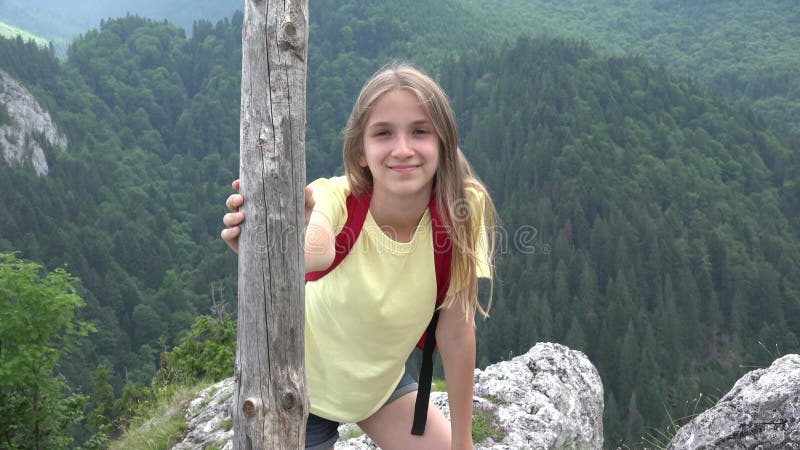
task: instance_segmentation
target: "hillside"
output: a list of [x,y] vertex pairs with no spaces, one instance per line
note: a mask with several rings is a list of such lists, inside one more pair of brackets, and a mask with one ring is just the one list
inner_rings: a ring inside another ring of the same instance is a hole
[[34,40],[40,45],[44,47],[48,46],[49,44],[47,40],[43,38],[30,33],[22,29],[15,27],[4,22],[0,22],[0,36],[7,38],[15,38],[18,36],[26,41],[30,40]]
[[666,425],[665,407],[673,417],[683,417],[685,404],[698,394],[715,397],[749,365],[768,364],[772,356],[760,346],[788,353],[797,351],[800,320],[798,264],[800,260],[797,221],[797,138],[778,134],[750,111],[717,98],[691,80],[677,78],[639,58],[603,58],[584,43],[524,39],[507,49],[480,51],[444,65],[442,77],[455,106],[464,138],[463,145],[491,190],[501,214],[500,290],[492,318],[480,327],[479,354],[490,362],[521,351],[532,341],[554,340],[584,351],[599,368],[606,390],[606,441],[632,443],[657,424]]
[[4,0],[0,5],[0,15],[6,23],[38,35],[49,41],[54,41],[58,54],[63,55],[72,39],[98,26],[103,20],[124,16],[128,14],[138,15],[160,21],[167,20],[186,30],[191,30],[194,22],[200,20],[216,21],[230,16],[237,10],[241,10],[244,2],[236,1],[172,1],[168,2],[148,0],[130,0],[122,1],[100,0],[91,1],[81,0],[70,0],[58,2],[50,2],[43,0]]
[[[653,64],[667,66],[675,73],[692,76],[716,91],[750,103],[765,117],[800,131],[800,57],[796,50],[800,45],[797,23],[800,12],[800,5],[791,0],[769,2],[677,1],[648,0],[632,3],[603,0],[589,3],[572,0],[559,2],[516,0],[453,0],[445,2],[406,1],[384,6],[392,9],[402,18],[408,10],[422,12],[429,7],[447,15],[415,14],[419,29],[440,27],[442,23],[457,22],[449,31],[468,36],[473,46],[490,39],[499,44],[504,38],[512,41],[521,35],[564,37],[587,40],[602,51],[615,56],[640,54]],[[40,0],[8,0],[0,3],[0,17],[13,26],[28,31],[54,43],[58,54],[63,56],[71,39],[99,25],[102,20],[132,14],[173,23],[190,33],[197,20],[217,21],[242,8],[242,2],[180,1],[167,2],[145,1],[99,1],[69,0],[53,4]],[[335,5],[322,2],[312,4],[311,13],[335,13],[347,9],[347,3]],[[353,9],[350,13],[356,15],[369,11],[369,6]],[[450,48],[443,42],[432,45],[436,48]],[[427,43],[416,51],[432,46]]]
[[514,39],[520,35],[546,35],[588,40],[592,45],[611,55],[641,55],[653,64],[664,65],[677,74],[690,75],[720,93],[749,102],[766,117],[800,131],[800,63],[798,23],[800,16],[800,4],[791,0],[764,2],[752,0],[737,2],[715,1],[673,1],[649,0],[634,2],[607,0],[588,2],[573,0],[554,2],[543,0],[459,0],[465,7],[482,18],[483,28],[497,40]]
[[[675,418],[684,416],[686,402],[700,393],[713,396],[743,373],[742,365],[763,365],[772,359],[762,346],[780,353],[797,352],[800,323],[800,198],[798,138],[771,127],[758,113],[712,94],[702,84],[651,65],[644,57],[608,57],[582,42],[553,39],[523,39],[511,44],[471,49],[470,29],[455,26],[475,19],[451,2],[426,3],[418,21],[397,19],[414,2],[354,3],[318,0],[317,15],[312,10],[309,76],[308,179],[340,171],[341,130],[359,84],[380,65],[396,57],[410,57],[438,76],[451,98],[458,118],[461,142],[497,202],[503,225],[493,317],[479,325],[479,359],[481,367],[524,350],[537,341],[552,340],[586,351],[599,370],[606,386],[606,442],[635,444],[650,428],[665,424],[664,404]],[[235,306],[235,259],[218,239],[224,198],[237,171],[241,14],[217,23],[197,22],[190,37],[173,25],[132,16],[107,21],[74,41],[63,63],[48,48],[0,38],[0,66],[24,84],[49,111],[70,142],[70,151],[47,156],[51,171],[44,178],[0,163],[0,252],[15,251],[50,268],[65,265],[80,280],[78,291],[87,303],[81,314],[97,328],[59,367],[80,392],[92,392],[104,364],[115,400],[134,403],[164,361],[158,355],[178,344],[194,321],[222,296],[230,312]],[[121,406],[112,413],[123,423],[131,412]],[[80,442],[93,430],[86,424],[75,436]]]

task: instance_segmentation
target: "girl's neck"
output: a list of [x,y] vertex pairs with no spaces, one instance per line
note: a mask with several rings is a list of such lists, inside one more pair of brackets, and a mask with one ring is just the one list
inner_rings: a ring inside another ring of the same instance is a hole
[[426,190],[417,195],[399,197],[395,196],[384,195],[380,192],[374,192],[370,204],[369,210],[375,222],[389,238],[399,242],[409,242],[412,238],[417,227],[428,206],[430,195],[430,190]]

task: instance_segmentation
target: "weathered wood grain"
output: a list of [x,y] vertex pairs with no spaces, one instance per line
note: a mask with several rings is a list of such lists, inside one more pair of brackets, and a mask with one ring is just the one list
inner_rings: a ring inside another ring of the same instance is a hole
[[242,37],[242,81],[240,147],[240,176],[246,221],[242,224],[239,244],[237,353],[235,374],[237,383],[233,414],[234,434],[233,449],[298,449],[304,447],[305,425],[309,404],[304,368],[304,289],[303,234],[305,170],[306,84],[306,66],[308,23],[307,0],[246,0]]

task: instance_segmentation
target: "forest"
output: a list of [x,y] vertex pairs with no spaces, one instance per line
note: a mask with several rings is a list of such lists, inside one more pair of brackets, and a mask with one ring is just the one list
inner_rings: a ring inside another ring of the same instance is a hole
[[640,55],[653,64],[666,66],[674,73],[694,77],[715,92],[749,104],[763,116],[800,132],[800,54],[795,50],[800,44],[800,35],[797,31],[800,4],[791,0],[779,0],[766,3],[753,0],[730,2],[710,0],[645,0],[634,2],[622,2],[615,0],[584,1],[572,0],[553,2],[542,0],[462,0],[466,10],[479,13],[485,30],[494,40],[513,39],[520,34],[559,36],[586,40],[604,53],[616,55]]
[[[397,58],[411,59],[442,82],[455,110],[463,149],[488,188],[499,210],[497,277],[490,319],[478,323],[479,367],[521,353],[540,341],[555,341],[585,352],[601,373],[605,389],[605,437],[607,448],[640,446],[647,435],[710,405],[750,368],[767,366],[776,356],[800,351],[800,136],[784,121],[758,111],[758,104],[719,91],[708,79],[692,78],[641,55],[609,56],[587,40],[538,36],[471,43],[482,24],[464,10],[466,2],[426,2],[407,20],[409,3],[315,1],[311,14],[308,83],[307,180],[341,173],[341,131],[359,86],[375,69]],[[235,341],[236,259],[218,237],[231,181],[237,177],[242,14],[218,22],[195,21],[190,33],[169,23],[132,16],[106,20],[70,43],[65,60],[29,41],[0,38],[0,68],[24,84],[50,112],[70,143],[66,151],[45,147],[50,167],[47,177],[0,161],[0,392],[0,448],[31,448],[28,431],[37,428],[44,448],[102,448],[123,430],[140,405],[166,384],[231,376]],[[51,296],[59,297],[60,319],[41,323],[41,340],[27,343],[22,311],[44,311]],[[45,416],[24,386],[38,386],[59,408]],[[45,364],[28,374],[19,368],[36,355],[48,355]]]

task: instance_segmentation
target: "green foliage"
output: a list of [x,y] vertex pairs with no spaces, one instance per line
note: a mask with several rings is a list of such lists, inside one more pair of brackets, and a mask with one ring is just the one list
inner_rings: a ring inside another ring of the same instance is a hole
[[[742,362],[766,365],[770,354],[753,347],[763,336],[771,347],[798,349],[796,331],[788,325],[798,320],[792,294],[800,285],[796,193],[787,187],[796,183],[796,137],[771,128],[741,107],[711,96],[693,81],[670,76],[663,68],[652,68],[641,58],[605,58],[581,43],[542,39],[522,39],[506,50],[478,49],[442,67],[443,86],[450,93],[462,133],[461,145],[491,190],[503,223],[498,274],[503,274],[491,320],[479,324],[478,359],[487,364],[528,350],[535,340],[553,340],[580,347],[598,367],[606,388],[606,433],[608,442],[635,445],[648,427],[664,427],[664,414],[652,405],[666,404],[676,416],[680,397],[666,400],[672,386],[681,383],[681,395],[692,396],[726,388],[743,373]],[[753,237],[765,232],[780,243],[778,247]],[[518,232],[530,230],[535,239],[521,243]]]
[[198,317],[193,324],[190,332],[181,338],[177,346],[165,355],[165,362],[160,373],[165,380],[175,379],[186,380],[199,380],[208,379],[217,381],[232,375],[236,343],[236,322],[228,317],[212,317],[203,315]]
[[0,21],[0,36],[7,38],[14,39],[18,36],[25,41],[33,41],[42,47],[48,47],[48,41],[42,37],[36,36],[22,29],[15,27],[4,22]]
[[357,427],[350,427],[352,428],[348,428],[340,437],[340,440],[346,440],[356,438],[364,435],[364,431]]
[[[681,417],[681,399],[726,388],[743,372],[742,365],[766,365],[771,357],[759,344],[785,352],[797,352],[800,321],[800,174],[799,138],[775,128],[748,108],[713,96],[699,81],[677,77],[645,60],[656,52],[642,51],[643,57],[606,57],[595,52],[588,43],[556,39],[525,39],[492,47],[474,42],[504,27],[486,25],[501,8],[486,8],[476,16],[470,2],[359,2],[320,0],[311,11],[308,87],[307,178],[341,172],[341,130],[360,84],[380,65],[398,57],[413,59],[439,78],[451,98],[459,124],[460,144],[494,197],[502,220],[499,267],[491,321],[479,323],[478,360],[483,365],[526,351],[537,341],[558,341],[583,350],[598,367],[606,386],[606,441],[633,446],[647,430],[665,427],[662,403],[673,417]],[[21,39],[0,39],[0,66],[34,92],[69,138],[69,150],[48,155],[49,176],[41,177],[0,164],[0,251],[14,251],[49,268],[69,266],[85,304],[80,317],[97,327],[92,340],[80,340],[70,358],[60,360],[57,370],[82,392],[99,394],[87,407],[84,435],[100,446],[106,417],[113,417],[113,428],[128,428],[137,409],[172,380],[228,376],[232,362],[231,325],[196,318],[225,295],[236,298],[236,259],[218,239],[223,202],[237,173],[242,13],[217,23],[196,21],[190,37],[173,25],[133,16],[107,20],[75,40],[63,62],[53,52]],[[747,65],[713,63],[714,45],[727,45],[724,55],[737,55],[732,39],[714,41],[690,38],[693,58],[675,52],[679,72],[706,63],[746,78],[747,94],[790,110],[795,72],[779,68],[782,58],[772,55],[761,75],[744,71]],[[606,14],[619,23],[566,19],[578,6],[573,2],[550,3],[534,9],[509,1],[507,10],[522,20],[553,8],[565,14],[537,22],[545,32],[554,22],[569,31],[581,23],[597,24],[597,32],[631,32],[633,23],[657,26],[613,5],[579,6],[595,20]],[[669,5],[644,1],[672,20],[684,11],[705,11],[709,3]],[[742,6],[715,5],[715,14],[695,14],[698,30],[711,28],[699,22]],[[701,78],[725,92],[724,84],[739,85],[733,77]],[[606,38],[610,50],[623,41],[635,52],[636,39]],[[108,378],[92,373],[100,360],[109,366]],[[108,384],[119,394],[108,415]],[[684,32],[676,31],[651,42],[667,43]],[[720,37],[732,33],[723,22]],[[774,13],[772,4],[758,10]]]
[[[114,416],[114,393],[110,381],[111,373],[109,368],[104,364],[99,364],[94,372],[92,381],[93,387],[92,395],[89,397],[87,418],[88,430],[91,435],[89,447],[98,448],[102,448],[112,432]],[[88,447],[85,443],[83,447]]]
[[800,13],[800,4],[791,0],[783,0],[765,3],[752,0],[740,2],[705,2],[648,0],[631,3],[606,0],[589,2],[574,0],[551,2],[544,0],[511,0],[489,8],[486,2],[475,0],[460,0],[466,10],[483,18],[483,30],[499,42],[516,39],[520,35],[564,36],[575,39],[583,39],[613,55],[644,55],[651,63],[668,67],[677,73],[690,75],[706,84],[716,91],[750,103],[766,117],[800,131],[800,55],[795,49],[800,47],[800,37],[796,32],[796,18]]
[[220,425],[223,430],[227,431],[231,430],[233,425],[232,422],[232,417],[228,417],[222,421]]
[[60,269],[44,274],[40,265],[20,259],[15,254],[0,254],[0,418],[0,440],[3,448],[13,449],[34,448],[68,449],[71,444],[70,427],[79,420],[83,398],[73,393],[64,378],[55,372],[56,365],[70,350],[75,341],[93,330],[93,326],[76,319],[76,310],[85,304],[76,293],[73,285],[75,281],[65,270]]
[[502,405],[507,403],[507,401],[500,396],[493,394],[487,393],[485,394],[481,394],[481,397],[487,400],[491,403],[495,405]]
[[498,424],[495,409],[492,407],[484,407],[479,405],[473,409],[472,428],[472,440],[476,443],[481,443],[489,439],[495,442],[501,442],[505,437],[505,430]]
[[138,408],[136,414],[120,438],[110,442],[109,449],[130,450],[166,450],[170,448],[183,436],[187,427],[184,416],[185,405],[206,385],[173,385],[161,390],[157,391],[152,399],[141,404]]
[[155,397],[155,390],[137,383],[126,383],[123,388],[121,396],[114,402],[114,412],[116,428],[120,430],[128,430],[137,416],[141,417],[146,410],[147,406],[153,403]]

